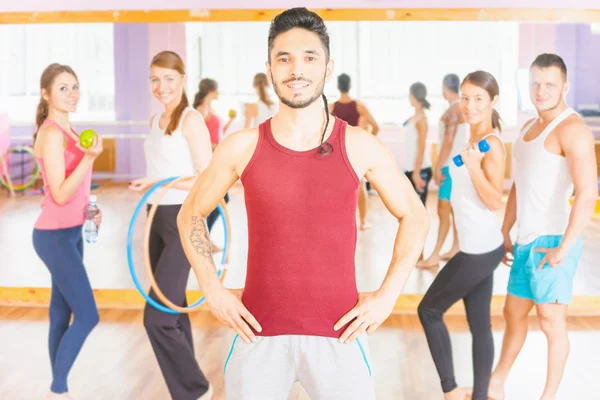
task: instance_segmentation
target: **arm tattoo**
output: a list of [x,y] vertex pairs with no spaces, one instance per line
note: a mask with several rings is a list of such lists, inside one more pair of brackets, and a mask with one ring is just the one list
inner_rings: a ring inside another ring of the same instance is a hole
[[190,241],[196,253],[201,255],[212,260],[212,256],[211,243],[208,229],[206,223],[206,219],[199,216],[192,216],[192,229],[190,233]]

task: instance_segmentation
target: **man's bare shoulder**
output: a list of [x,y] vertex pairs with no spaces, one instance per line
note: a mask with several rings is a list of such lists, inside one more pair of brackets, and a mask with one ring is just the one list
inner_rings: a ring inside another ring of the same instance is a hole
[[590,152],[589,149],[594,147],[594,137],[592,132],[582,119],[578,115],[574,114],[566,118],[562,123],[558,125],[555,131],[558,136],[561,149],[568,157],[579,157]]
[[245,151],[248,147],[254,147],[258,141],[259,136],[259,132],[258,128],[249,128],[247,129],[240,130],[226,136],[220,146],[221,147],[225,148],[229,151],[237,153]]
[[568,117],[560,124],[557,126],[556,131],[560,136],[567,135],[573,135],[571,134],[580,135],[591,134],[591,131],[582,118],[575,114],[573,114]]
[[373,152],[377,153],[379,151],[385,150],[385,146],[378,137],[373,135],[369,132],[359,127],[350,126],[348,125],[346,129],[346,146],[349,151],[369,152]]
[[360,127],[347,125],[346,130],[346,140],[350,140],[354,142],[356,141],[360,142],[364,142],[369,143],[374,137],[369,132]]

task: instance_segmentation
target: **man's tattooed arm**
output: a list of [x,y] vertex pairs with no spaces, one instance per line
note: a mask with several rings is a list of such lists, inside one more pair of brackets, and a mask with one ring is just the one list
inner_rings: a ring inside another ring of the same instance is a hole
[[183,212],[180,211],[177,220],[178,228],[182,245],[187,258],[198,280],[201,290],[205,291],[211,286],[215,284],[220,284],[216,266],[213,260],[212,254],[211,243],[206,218],[196,210],[186,215],[186,211],[182,208]]
[[192,247],[196,253],[203,256],[208,259],[212,260],[212,255],[211,242],[207,225],[206,219],[200,216],[192,216],[192,227],[190,232],[189,237]]

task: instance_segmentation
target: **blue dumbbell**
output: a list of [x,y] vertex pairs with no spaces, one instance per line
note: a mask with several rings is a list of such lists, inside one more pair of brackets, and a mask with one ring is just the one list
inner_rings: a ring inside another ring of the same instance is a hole
[[[483,153],[485,153],[490,150],[490,148],[489,144],[485,138],[478,143],[479,150]],[[456,155],[453,159],[454,162],[457,167],[464,165],[461,155]]]

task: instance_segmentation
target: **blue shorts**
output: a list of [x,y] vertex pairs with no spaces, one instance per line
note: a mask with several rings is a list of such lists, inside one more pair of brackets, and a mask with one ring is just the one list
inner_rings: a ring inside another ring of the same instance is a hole
[[546,263],[539,272],[537,269],[539,264],[545,255],[545,253],[533,251],[538,248],[557,248],[562,239],[562,235],[548,235],[539,237],[531,243],[524,245],[514,244],[514,259],[510,274],[508,286],[508,293],[514,296],[533,300],[535,304],[546,304],[551,303],[570,304],[572,299],[572,289],[574,276],[582,253],[583,243],[581,238],[575,243],[568,254],[563,260],[560,266],[552,268]]
[[452,180],[450,174],[449,167],[445,165],[441,170],[444,177],[442,184],[439,189],[438,196],[440,200],[450,201],[452,188]]

